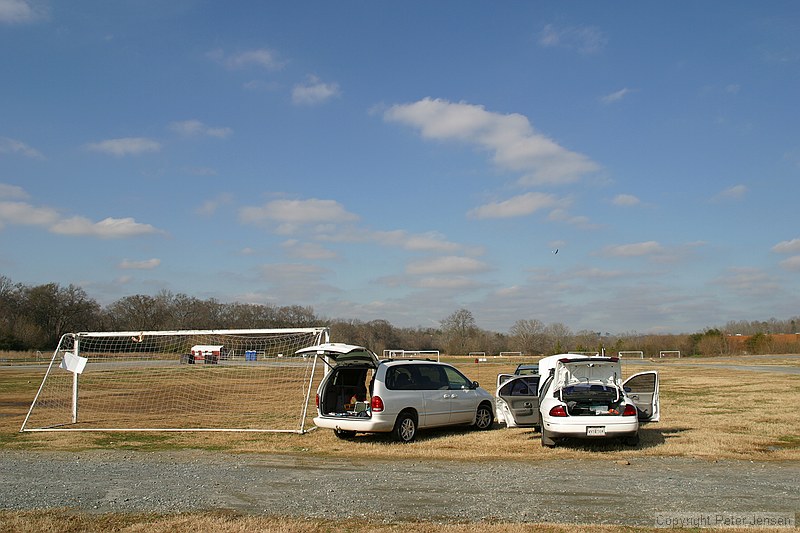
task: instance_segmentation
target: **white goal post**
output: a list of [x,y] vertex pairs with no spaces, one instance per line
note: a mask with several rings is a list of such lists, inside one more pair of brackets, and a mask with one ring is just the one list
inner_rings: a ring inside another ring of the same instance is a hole
[[638,356],[640,359],[644,359],[644,352],[642,351],[628,350],[630,351],[619,351],[618,354],[619,358],[623,358],[628,355]]
[[499,354],[500,357],[511,356],[522,356],[522,352],[520,351],[501,351]]
[[392,349],[385,349],[383,352],[384,358],[392,359],[403,358],[430,358],[435,356],[437,362],[440,361],[440,350],[414,350]]
[[663,350],[659,352],[659,358],[674,356],[677,356],[677,358],[681,358],[681,351],[679,350]]
[[294,354],[297,350],[329,341],[328,327],[315,328],[104,332],[66,333],[59,342],[20,431],[278,431],[303,433],[308,430],[309,407],[314,381],[319,382],[317,358]]

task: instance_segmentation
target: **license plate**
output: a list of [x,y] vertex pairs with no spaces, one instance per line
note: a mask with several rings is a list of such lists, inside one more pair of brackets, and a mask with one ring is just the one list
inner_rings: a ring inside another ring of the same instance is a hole
[[586,428],[586,435],[590,437],[593,436],[606,436],[606,430],[605,426],[595,426],[593,427],[591,426]]

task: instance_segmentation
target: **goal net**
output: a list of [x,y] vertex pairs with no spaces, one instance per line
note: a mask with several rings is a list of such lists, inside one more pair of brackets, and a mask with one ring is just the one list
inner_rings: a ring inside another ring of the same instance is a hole
[[142,431],[278,431],[305,432],[312,414],[308,410],[317,371],[316,357],[296,356],[295,351],[330,340],[328,328],[299,328],[295,329],[163,331],[70,333],[61,338],[20,431],[85,430]]
[[629,350],[631,351],[619,351],[618,353],[618,357],[621,358],[625,358],[630,356],[635,357],[637,357],[641,359],[644,359],[644,353],[645,352],[641,351]]
[[680,350],[661,350],[659,353],[659,358],[670,357],[674,357],[681,358],[681,354]]

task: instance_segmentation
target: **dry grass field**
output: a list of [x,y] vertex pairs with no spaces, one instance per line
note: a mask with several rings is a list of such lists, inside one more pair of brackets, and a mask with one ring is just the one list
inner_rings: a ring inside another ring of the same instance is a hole
[[[640,445],[632,448],[613,441],[573,441],[552,450],[540,447],[538,432],[522,428],[475,432],[456,428],[420,432],[417,442],[401,446],[384,435],[360,435],[352,441],[340,441],[329,431],[317,430],[302,435],[281,433],[113,432],[18,432],[28,407],[39,385],[44,368],[0,367],[0,446],[10,449],[69,450],[108,448],[151,450],[188,448],[224,451],[230,453],[293,453],[384,458],[430,458],[460,460],[502,459],[527,461],[550,458],[625,458],[641,456],[680,456],[711,459],[794,460],[800,458],[800,385],[800,374],[749,371],[724,368],[722,359],[628,361],[624,366],[625,375],[656,368],[660,373],[662,421],[644,427]],[[468,376],[493,391],[497,373],[513,371],[516,361],[476,363],[471,358],[451,359]],[[797,366],[798,358],[760,356],[757,363],[750,359],[744,364]],[[279,399],[265,397],[259,404],[267,417],[286,411]],[[234,403],[230,416],[237,417]]]

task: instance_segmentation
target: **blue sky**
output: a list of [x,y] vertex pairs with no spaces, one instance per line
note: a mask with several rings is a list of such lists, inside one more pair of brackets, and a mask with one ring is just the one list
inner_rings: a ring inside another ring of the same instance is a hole
[[695,332],[733,320],[783,319],[800,313],[800,4],[794,1],[618,2],[217,2],[194,0],[110,2],[94,1],[0,0],[0,272],[16,282],[77,284],[103,305],[130,294],[154,294],[162,289],[220,301],[312,306],[317,314],[330,318],[385,319],[397,326],[433,326],[459,308],[471,310],[479,327],[504,332],[519,318],[606,332]]

